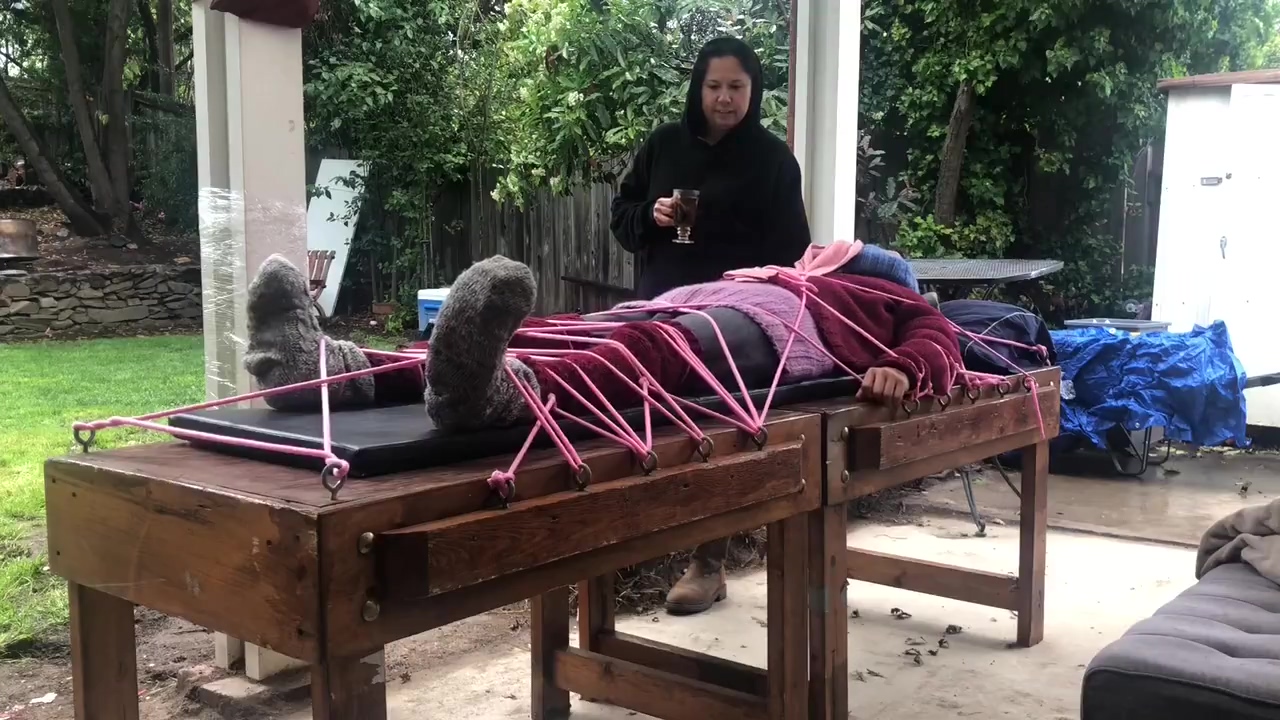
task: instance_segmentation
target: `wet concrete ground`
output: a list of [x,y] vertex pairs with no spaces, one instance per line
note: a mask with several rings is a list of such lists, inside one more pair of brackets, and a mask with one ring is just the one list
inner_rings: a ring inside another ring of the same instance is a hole
[[[1280,496],[1280,455],[1233,452],[1206,452],[1198,457],[1174,455],[1164,466],[1149,468],[1143,477],[1125,477],[1114,474],[1106,460],[1091,462],[1089,457],[1069,458],[1054,462],[1058,470],[1049,480],[1049,525],[1053,528],[1091,532],[1110,536],[1196,546],[1208,526],[1241,507],[1263,504]],[[974,477],[975,498],[984,516],[1008,523],[1017,522],[1019,500],[995,471],[987,469]],[[951,479],[906,500],[907,505],[928,512],[969,513],[962,485],[958,479]],[[1009,473],[1015,484],[1019,482],[1019,474],[1014,468]],[[1065,474],[1088,470],[1089,475]]]
[[[1048,543],[1045,641],[1033,649],[1010,649],[1017,621],[1011,613],[859,582],[850,583],[848,601],[859,617],[848,619],[851,718],[886,720],[951,720],[958,718],[1036,720],[1068,720],[1078,717],[1079,694],[1085,666],[1099,649],[1194,582],[1192,550],[1071,533],[1050,532]],[[390,681],[388,689],[390,719],[497,720],[529,717],[530,673],[527,633],[521,632]],[[756,665],[764,665],[767,649],[765,572],[758,571],[730,577],[729,599],[701,617],[676,618],[664,615],[618,618],[620,631]],[[964,537],[965,522],[947,517],[906,526],[858,525],[849,532],[850,545],[993,571],[1016,571],[1018,538],[1017,527],[993,527],[988,538]],[[581,720],[617,720],[648,717],[624,709],[583,702],[574,695],[572,717]],[[949,624],[962,626],[963,633],[949,637],[949,647],[917,664],[905,652],[918,640],[933,648]],[[298,706],[285,720],[307,720],[310,709]],[[900,607],[913,617],[898,621],[889,612]]]

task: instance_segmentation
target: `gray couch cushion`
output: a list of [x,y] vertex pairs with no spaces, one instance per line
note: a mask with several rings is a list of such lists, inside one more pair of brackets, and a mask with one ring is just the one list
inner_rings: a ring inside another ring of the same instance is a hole
[[1205,718],[1226,720],[1233,718],[1280,719],[1280,586],[1258,575],[1249,565],[1235,564],[1218,567],[1149,618],[1137,624],[1096,656],[1085,674],[1081,712],[1083,720]]

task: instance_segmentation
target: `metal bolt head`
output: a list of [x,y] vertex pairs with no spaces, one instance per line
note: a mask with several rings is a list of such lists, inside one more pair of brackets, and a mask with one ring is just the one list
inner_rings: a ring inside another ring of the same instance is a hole
[[372,551],[374,545],[375,537],[373,533],[369,532],[365,532],[360,535],[358,539],[358,552],[363,555],[368,554]]
[[839,436],[840,441],[845,442],[849,441],[850,433],[850,429],[846,426],[841,429]]
[[373,600],[369,600],[364,603],[362,610],[362,617],[366,622],[371,622],[377,619],[380,614],[380,604]]
[[850,475],[849,471],[845,470],[846,471],[842,471],[840,477],[842,484],[848,484],[850,479]]

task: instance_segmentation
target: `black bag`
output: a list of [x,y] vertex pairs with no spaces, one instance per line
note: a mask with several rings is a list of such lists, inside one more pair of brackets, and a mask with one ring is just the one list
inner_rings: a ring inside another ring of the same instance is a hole
[[[976,339],[960,333],[959,342],[965,368],[970,371],[1006,376],[1016,374],[1014,367],[1028,371],[1057,364],[1057,357],[1049,330],[1041,318],[1023,308],[1003,303],[980,300],[955,300],[942,303],[940,309],[944,316],[964,330],[980,337]],[[1016,347],[1000,340],[1018,343]],[[1037,346],[1044,348],[1044,354],[1036,350]]]

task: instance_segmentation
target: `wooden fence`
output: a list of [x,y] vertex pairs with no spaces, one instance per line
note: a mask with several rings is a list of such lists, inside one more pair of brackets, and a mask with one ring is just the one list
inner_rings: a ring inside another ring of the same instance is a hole
[[565,197],[541,192],[522,209],[510,203],[499,203],[492,198],[490,179],[481,172],[480,177],[444,193],[437,203],[431,246],[425,258],[427,275],[449,281],[475,260],[498,254],[527,263],[539,282],[536,313],[587,312],[603,309],[630,297],[630,289],[635,287],[635,258],[616,243],[609,228],[610,206],[615,191],[609,185],[595,185]]

